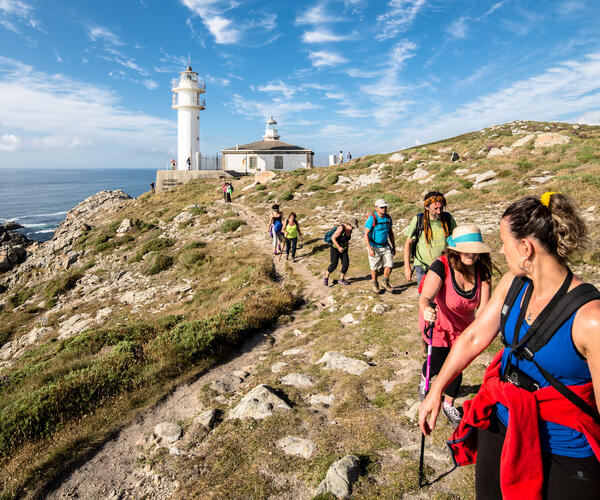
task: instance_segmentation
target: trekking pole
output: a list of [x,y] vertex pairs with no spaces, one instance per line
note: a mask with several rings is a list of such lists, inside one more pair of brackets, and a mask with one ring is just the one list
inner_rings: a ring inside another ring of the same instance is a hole
[[[427,336],[428,343],[426,367],[425,388],[425,394],[428,394],[430,381],[430,372],[431,364],[432,346],[433,336],[434,322],[428,322],[424,332]],[[423,487],[423,474],[424,456],[425,438],[425,434],[422,432],[421,441],[419,467],[419,488]],[[431,306],[435,311],[436,304],[432,302]]]

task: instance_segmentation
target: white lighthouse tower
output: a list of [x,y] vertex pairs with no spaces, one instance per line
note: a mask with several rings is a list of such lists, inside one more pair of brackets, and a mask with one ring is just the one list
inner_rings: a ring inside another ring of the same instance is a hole
[[205,108],[205,100],[199,97],[205,93],[205,82],[198,82],[198,74],[188,65],[187,69],[180,73],[180,78],[172,82],[173,101],[172,108],[178,110],[178,157],[177,170],[200,170],[199,129],[199,112]]

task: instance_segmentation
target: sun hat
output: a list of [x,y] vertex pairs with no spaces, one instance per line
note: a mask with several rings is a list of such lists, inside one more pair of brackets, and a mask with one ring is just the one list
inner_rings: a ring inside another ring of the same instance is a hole
[[464,253],[491,253],[492,249],[487,245],[483,243],[480,229],[474,224],[459,225],[454,229],[452,235],[447,237],[447,248],[453,250]]
[[384,208],[384,207],[388,207],[388,205],[385,201],[385,200],[380,198],[375,201],[375,207]]
[[355,218],[350,218],[349,220],[348,218],[347,224],[351,225],[354,229],[357,229],[358,227],[358,220]]

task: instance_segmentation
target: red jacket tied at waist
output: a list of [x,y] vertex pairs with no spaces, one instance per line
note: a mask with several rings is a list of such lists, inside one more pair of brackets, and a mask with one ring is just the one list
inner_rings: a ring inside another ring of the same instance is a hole
[[[510,417],[500,463],[500,484],[503,496],[507,500],[527,498],[542,499],[543,472],[539,436],[538,418],[575,429],[585,435],[596,457],[600,459],[600,427],[591,418],[563,396],[551,385],[530,393],[510,383],[501,381],[500,372],[502,351],[499,351],[486,371],[480,391],[473,399],[464,403],[464,417],[450,439],[447,443],[458,466],[475,463],[477,452],[477,435],[473,428],[485,429],[489,427],[491,417],[494,413],[496,403],[501,403],[508,408]],[[592,407],[596,408],[592,382],[568,387]]]

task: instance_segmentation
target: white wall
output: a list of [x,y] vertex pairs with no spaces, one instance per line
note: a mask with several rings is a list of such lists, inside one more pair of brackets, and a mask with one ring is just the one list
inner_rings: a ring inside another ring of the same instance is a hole
[[[238,154],[240,153],[230,154],[224,153],[224,170],[231,170],[241,172],[253,173],[256,171],[268,170],[281,171],[290,171],[302,168],[309,168],[307,165],[307,153],[289,154]],[[279,169],[275,170],[274,165],[274,156],[283,156],[283,169]],[[257,156],[257,170],[249,169],[249,157]]]

